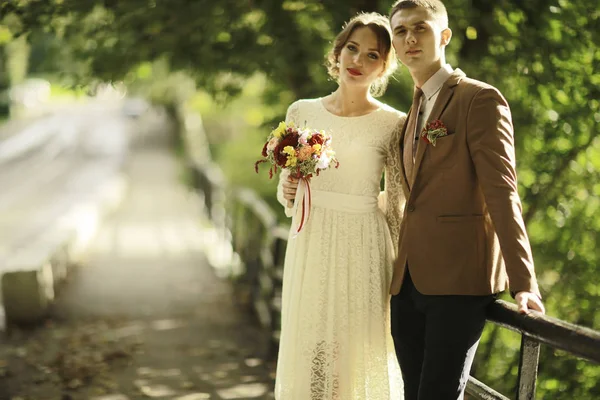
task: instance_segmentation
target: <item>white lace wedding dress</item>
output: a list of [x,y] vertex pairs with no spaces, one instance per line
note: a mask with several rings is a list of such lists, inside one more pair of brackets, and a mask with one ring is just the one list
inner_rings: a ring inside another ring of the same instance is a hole
[[[340,163],[339,169],[330,169],[311,179],[312,203],[310,219],[301,233],[295,238],[289,238],[284,267],[282,326],[275,390],[276,400],[403,400],[403,386],[390,332],[389,295],[392,267],[404,201],[400,180],[399,133],[406,115],[386,105],[362,117],[339,117],[326,110],[321,99],[298,100],[289,107],[286,120],[300,126],[328,130],[332,136],[332,146]],[[284,171],[280,176],[278,199],[285,206],[280,182],[287,177]],[[380,181],[385,167],[385,190],[380,193]],[[286,214],[291,217],[291,209],[286,208]]]

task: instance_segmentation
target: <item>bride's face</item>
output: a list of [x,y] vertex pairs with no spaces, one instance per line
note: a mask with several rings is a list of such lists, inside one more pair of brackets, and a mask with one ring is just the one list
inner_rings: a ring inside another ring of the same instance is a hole
[[368,86],[384,73],[384,61],[379,51],[379,44],[376,34],[368,27],[363,26],[355,29],[350,36],[341,51],[339,57],[339,71],[340,81],[349,84],[355,85]]

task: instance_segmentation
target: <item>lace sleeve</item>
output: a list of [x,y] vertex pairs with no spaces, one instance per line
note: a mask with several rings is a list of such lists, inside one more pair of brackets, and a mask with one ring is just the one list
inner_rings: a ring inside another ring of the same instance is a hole
[[392,239],[394,244],[398,243],[400,226],[406,200],[402,189],[400,164],[401,160],[400,149],[400,134],[406,119],[404,115],[399,121],[391,137],[388,149],[385,170],[385,174],[384,181],[385,187],[384,191],[380,197],[380,205],[386,216],[390,230]]
[[297,125],[298,125],[299,115],[299,102],[297,101],[293,103],[288,107],[285,120],[286,124],[288,124],[292,122]]
[[[292,208],[287,207],[287,200],[283,196],[283,183],[289,175],[289,170],[281,170],[279,176],[279,180],[277,188],[277,198],[280,204],[285,208],[285,214],[288,218],[292,216]],[[292,122],[297,125],[299,111],[298,102],[296,102],[289,106],[286,115],[286,125]]]

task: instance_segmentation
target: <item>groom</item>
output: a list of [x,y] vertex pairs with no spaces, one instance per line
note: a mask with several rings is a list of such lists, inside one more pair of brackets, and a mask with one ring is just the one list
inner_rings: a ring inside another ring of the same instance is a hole
[[402,183],[407,200],[391,288],[392,333],[405,384],[405,400],[462,400],[473,358],[485,323],[485,309],[500,291],[510,288],[521,312],[536,310],[543,313],[544,309],[536,280],[530,246],[521,213],[522,209],[517,187],[513,130],[509,106],[499,91],[490,85],[468,78],[459,69],[453,70],[445,61],[445,48],[452,36],[445,7],[440,0],[401,0],[394,5],[389,15],[394,35],[393,43],[399,58],[411,73],[415,86],[413,101],[400,141],[404,177]]

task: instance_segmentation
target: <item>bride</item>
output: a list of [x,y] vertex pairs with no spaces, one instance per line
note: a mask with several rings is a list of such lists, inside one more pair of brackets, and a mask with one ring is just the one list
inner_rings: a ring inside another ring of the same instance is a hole
[[[326,97],[296,101],[288,108],[286,122],[329,132],[332,136],[332,146],[340,163],[339,168],[326,170],[311,180],[312,204],[310,219],[300,234],[289,238],[284,267],[282,326],[275,390],[277,400],[398,400],[403,398],[402,382],[390,332],[389,292],[394,254],[404,200],[400,184],[399,134],[406,115],[373,98],[384,92],[388,78],[398,66],[391,42],[392,35],[387,18],[375,13],[358,14],[347,23],[335,39],[328,57],[328,72],[339,84],[336,91]],[[278,198],[290,217],[298,183],[284,170],[279,177]],[[385,189],[380,193],[380,182],[385,168]]]

